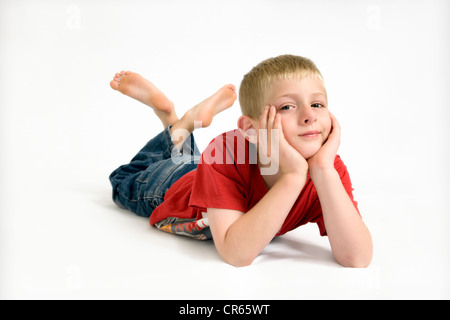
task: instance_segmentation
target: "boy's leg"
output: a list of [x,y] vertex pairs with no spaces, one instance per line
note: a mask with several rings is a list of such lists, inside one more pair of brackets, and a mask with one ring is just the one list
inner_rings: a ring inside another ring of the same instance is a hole
[[[168,127],[145,145],[131,161],[129,164],[123,165],[112,172],[109,178],[112,185],[114,202],[119,206],[127,209],[141,216],[149,217],[154,209],[163,202],[165,193],[173,183],[185,174],[195,169],[198,162],[199,154],[196,148],[193,136],[191,137],[193,148],[191,152],[192,156],[197,157],[197,160],[184,154],[182,159],[174,159],[172,154],[173,144],[170,133],[170,127]],[[189,150],[190,145],[184,146],[184,150]]]
[[[178,121],[172,103],[151,83],[135,73],[121,72],[111,82],[111,87],[127,95],[152,107],[165,126],[165,130],[149,142],[132,160],[129,164],[121,166],[110,175],[110,180],[113,187],[113,199],[116,204],[132,211],[141,216],[150,216],[154,208],[162,203],[165,192],[175,181],[188,172],[195,169],[198,162],[194,159],[200,155],[191,134],[199,122],[203,128],[209,126],[214,115],[230,107],[236,99],[235,89],[233,85],[226,85],[213,95],[191,109]],[[183,151],[191,149],[191,156],[184,154],[185,159],[172,159],[172,150],[175,142],[179,150],[183,145]]]

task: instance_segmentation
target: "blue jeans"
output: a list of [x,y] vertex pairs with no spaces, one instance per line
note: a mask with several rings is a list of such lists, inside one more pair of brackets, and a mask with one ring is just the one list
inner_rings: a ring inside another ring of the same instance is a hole
[[114,202],[119,206],[127,209],[135,213],[140,216],[148,217],[152,214],[153,210],[163,202],[165,194],[172,184],[184,175],[189,172],[196,169],[201,155],[196,145],[192,133],[186,140],[183,145],[181,153],[171,140],[170,126],[147,143],[131,161],[129,164],[123,165],[112,172],[109,178],[112,185]]

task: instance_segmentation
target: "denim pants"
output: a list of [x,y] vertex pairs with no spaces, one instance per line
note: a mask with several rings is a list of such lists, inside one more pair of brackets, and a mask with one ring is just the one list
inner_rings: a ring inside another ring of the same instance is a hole
[[184,175],[189,172],[196,169],[201,155],[196,145],[192,134],[187,138],[182,147],[181,151],[173,144],[170,133],[170,127],[168,127],[145,145],[131,161],[129,164],[123,165],[112,172],[109,178],[112,185],[113,192],[112,196],[115,203],[119,206],[127,209],[135,213],[140,216],[148,217],[152,214],[153,210],[163,202],[165,194],[172,184]]

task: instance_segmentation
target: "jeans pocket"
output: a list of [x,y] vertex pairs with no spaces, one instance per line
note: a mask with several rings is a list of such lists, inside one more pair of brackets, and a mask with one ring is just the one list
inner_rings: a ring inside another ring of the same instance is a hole
[[164,174],[164,167],[165,161],[160,161],[152,164],[136,178],[136,181],[141,182],[139,183],[147,184],[153,180],[157,180],[158,176]]
[[146,199],[160,198],[163,199],[166,192],[170,187],[176,180],[181,177],[174,173],[179,171],[178,169],[184,165],[184,163],[174,163],[171,159],[167,159],[151,165],[143,172],[139,176],[136,180],[140,185],[138,188],[138,197],[141,199],[145,198]]
[[137,184],[137,199],[146,201],[153,206],[156,207],[161,204],[168,189],[179,179],[187,173],[195,169],[197,165],[193,163],[187,158],[180,162],[172,161],[172,159],[168,159],[155,163],[150,166],[136,178]]

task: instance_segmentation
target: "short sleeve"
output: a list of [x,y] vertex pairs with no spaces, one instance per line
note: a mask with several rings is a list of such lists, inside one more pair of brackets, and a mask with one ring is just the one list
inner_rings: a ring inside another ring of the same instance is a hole
[[315,223],[316,223],[319,229],[320,235],[323,236],[327,236],[327,234],[323,218],[322,211],[319,199],[317,198],[311,208],[311,210],[318,213],[315,218],[310,222]]
[[241,173],[232,158],[233,154],[227,149],[226,140],[223,136],[219,136],[212,141],[203,152],[200,163],[198,165],[189,205],[206,213],[206,208],[216,208],[236,210],[245,212],[247,208],[246,185]]

